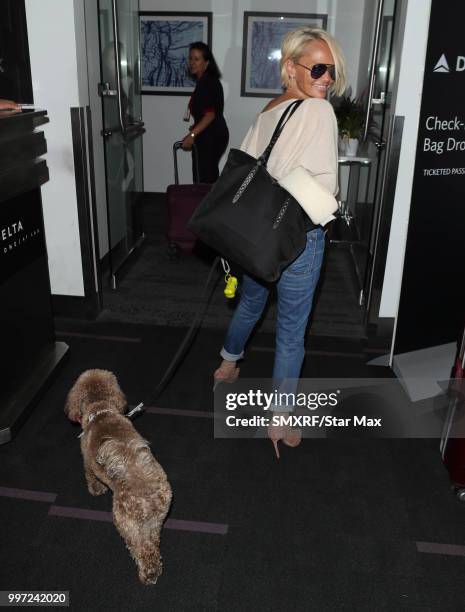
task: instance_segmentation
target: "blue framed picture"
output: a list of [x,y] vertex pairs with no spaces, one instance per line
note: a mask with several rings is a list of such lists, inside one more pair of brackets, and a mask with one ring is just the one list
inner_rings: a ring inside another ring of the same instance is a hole
[[282,93],[279,63],[281,55],[280,51],[282,40],[288,32],[302,26],[311,26],[326,29],[327,25],[327,14],[308,14],[265,12],[244,12],[241,96],[258,97],[273,97]]
[[195,86],[195,81],[189,76],[188,63],[189,45],[194,42],[203,41],[211,47],[211,35],[212,12],[139,12],[141,56],[141,93],[155,95],[191,95]]

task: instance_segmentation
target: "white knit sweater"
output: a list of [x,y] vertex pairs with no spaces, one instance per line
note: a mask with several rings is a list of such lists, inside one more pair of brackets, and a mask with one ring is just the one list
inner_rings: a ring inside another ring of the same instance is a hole
[[[338,191],[337,169],[338,133],[336,120],[332,106],[325,99],[307,98],[299,107],[285,126],[272,151],[267,166],[268,172],[279,181],[297,167],[302,167],[320,184],[328,190],[331,194],[336,195]],[[247,134],[241,146],[242,150],[257,158],[262,154],[269,142],[279,119],[281,115],[292,100],[287,100],[269,110],[259,114]]]

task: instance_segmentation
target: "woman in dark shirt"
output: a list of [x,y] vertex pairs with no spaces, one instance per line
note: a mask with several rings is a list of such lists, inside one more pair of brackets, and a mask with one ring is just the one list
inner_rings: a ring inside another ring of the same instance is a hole
[[229,132],[223,115],[224,103],[223,89],[220,80],[221,74],[211,51],[204,42],[195,42],[190,45],[189,60],[189,70],[196,80],[196,86],[189,103],[190,112],[194,120],[194,124],[190,128],[189,133],[183,140],[183,149],[191,149],[194,141],[197,147],[199,167],[199,181],[203,183],[212,183],[216,181],[219,175],[218,163],[225,150],[229,139]]

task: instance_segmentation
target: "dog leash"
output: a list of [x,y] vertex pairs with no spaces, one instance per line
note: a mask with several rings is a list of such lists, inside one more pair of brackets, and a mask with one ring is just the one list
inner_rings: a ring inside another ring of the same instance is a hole
[[[160,381],[155,389],[145,402],[140,402],[123,415],[129,419],[141,415],[145,410],[145,405],[148,405],[156,399],[165,388],[188,351],[202,322],[221,274],[218,275],[208,294],[208,289],[214,271],[218,262],[221,260],[222,267],[225,275],[224,278],[226,285],[224,293],[227,298],[234,298],[238,284],[237,278],[231,275],[229,263],[224,259],[217,256],[214,260],[211,267],[200,298],[200,305],[188,330],[176,353],[167,368]],[[81,438],[84,433],[83,429],[77,437]]]
[[[234,297],[237,284],[237,279],[229,274],[230,270],[228,263],[223,259],[218,256],[216,256],[211,266],[202,292],[200,296],[200,304],[189,329],[188,330],[177,351],[155,389],[145,401],[141,402],[129,412],[127,416],[136,411],[141,413],[144,409],[144,405],[150,405],[163,391],[174,374],[191,345],[200,327],[208,307],[221,274],[216,277],[209,291],[208,290],[214,271],[220,259],[221,259],[223,270],[225,274],[224,278],[226,283],[225,293],[226,297]],[[229,295],[226,293],[229,288]]]
[[127,413],[124,415],[129,419],[130,419],[134,416],[136,416],[144,411],[144,405],[141,401],[139,404],[132,409]]

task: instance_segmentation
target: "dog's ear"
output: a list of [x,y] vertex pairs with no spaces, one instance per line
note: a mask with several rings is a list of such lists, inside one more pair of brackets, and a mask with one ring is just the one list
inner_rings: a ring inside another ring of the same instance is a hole
[[82,399],[82,395],[79,390],[79,381],[76,381],[67,396],[64,408],[65,413],[71,421],[81,423],[82,417],[81,409]]
[[112,394],[111,401],[112,403],[121,414],[123,414],[126,412],[127,404],[127,399],[125,395],[120,388],[118,383]]
[[113,372],[107,371],[101,371],[101,375],[105,375],[105,381],[107,385],[107,395],[106,399],[111,402],[112,405],[119,413],[124,414],[126,410],[127,406],[127,399],[120,387],[116,376]]

